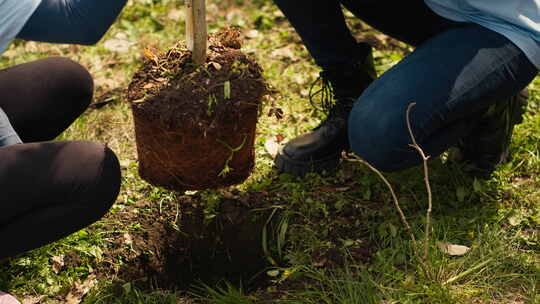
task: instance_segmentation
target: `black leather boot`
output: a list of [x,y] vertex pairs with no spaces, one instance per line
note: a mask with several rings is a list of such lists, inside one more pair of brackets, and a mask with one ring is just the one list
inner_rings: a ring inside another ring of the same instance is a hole
[[465,171],[472,176],[484,179],[489,179],[497,165],[507,162],[509,158],[509,148],[513,131],[515,125],[521,123],[528,103],[529,94],[527,87],[508,100],[504,100],[492,105],[482,117],[469,135],[462,139],[458,145],[460,151],[461,157],[460,161],[464,166]]
[[321,124],[311,131],[293,139],[280,149],[275,160],[276,167],[281,172],[302,176],[309,172],[320,172],[335,169],[339,163],[342,151],[349,149],[348,134],[348,117],[354,103],[361,94],[376,77],[371,50],[369,44],[359,44],[359,54],[366,54],[362,60],[355,61],[350,64],[321,72],[319,77],[323,82],[321,90],[309,95],[313,106],[313,96],[320,94],[321,98],[322,110],[326,112],[327,116]]

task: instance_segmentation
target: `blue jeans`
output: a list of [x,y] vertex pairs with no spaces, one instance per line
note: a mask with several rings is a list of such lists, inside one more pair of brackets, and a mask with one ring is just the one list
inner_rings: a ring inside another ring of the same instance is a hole
[[406,124],[405,112],[409,103],[416,102],[410,114],[412,130],[417,142],[427,155],[434,157],[439,155],[455,144],[473,128],[478,118],[495,102],[507,100],[529,84],[539,71],[516,46],[502,35],[474,24],[453,22],[435,14],[421,1],[407,1],[403,3],[375,0],[314,1],[310,0],[275,0],[301,37],[316,62],[324,69],[349,62],[360,55],[355,54],[356,43],[345,23],[341,12],[340,3],[368,24],[393,37],[417,47],[414,51],[372,83],[359,98],[349,117],[349,138],[352,151],[379,169],[385,171],[396,171],[420,164],[421,160],[417,151],[410,147],[411,140]]

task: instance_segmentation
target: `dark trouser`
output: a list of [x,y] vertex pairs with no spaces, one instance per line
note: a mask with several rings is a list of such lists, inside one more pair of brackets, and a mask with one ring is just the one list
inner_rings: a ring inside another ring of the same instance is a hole
[[481,114],[493,103],[506,100],[524,88],[536,75],[538,71],[521,50],[504,36],[475,24],[454,22],[436,15],[421,1],[414,1],[348,0],[337,1],[285,0],[275,0],[303,40],[317,64],[326,69],[333,66],[347,63],[362,56],[355,53],[355,41],[345,24],[340,3],[361,19],[375,28],[393,37],[416,46],[415,51],[382,75],[367,88],[356,103],[349,117],[349,138],[352,150],[357,154],[381,170],[390,171],[404,169],[421,163],[418,153],[409,146],[411,142],[406,126],[405,113],[408,103],[417,102],[410,116],[413,132],[419,144],[429,156],[437,156],[452,146],[472,129]]
[[91,101],[93,92],[93,82],[91,77],[83,67],[72,61],[60,58],[50,58],[16,66],[0,71],[0,107],[5,111],[16,131],[25,143],[0,148],[0,259],[18,254],[41,246],[66,236],[96,221],[106,213],[114,202],[118,194],[120,185],[120,167],[115,154],[105,146],[88,142],[69,141],[61,142],[45,142],[53,139],[68,127],[87,107]]

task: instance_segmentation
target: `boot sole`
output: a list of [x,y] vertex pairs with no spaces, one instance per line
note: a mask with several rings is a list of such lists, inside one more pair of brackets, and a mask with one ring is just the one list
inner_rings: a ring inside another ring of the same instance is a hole
[[340,162],[341,157],[341,153],[337,153],[326,157],[322,159],[315,160],[309,161],[301,161],[295,160],[290,157],[284,153],[282,149],[280,149],[274,161],[280,173],[287,173],[302,177],[308,173],[320,173],[324,171],[331,171],[335,170],[338,166]]

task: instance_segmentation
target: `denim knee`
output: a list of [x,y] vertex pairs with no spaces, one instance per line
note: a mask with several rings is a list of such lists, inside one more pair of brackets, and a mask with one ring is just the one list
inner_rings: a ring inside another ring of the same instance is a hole
[[398,115],[396,111],[378,111],[381,109],[376,109],[368,104],[362,105],[357,104],[353,109],[349,118],[349,139],[352,152],[353,152],[376,168],[381,171],[390,172],[404,169],[411,166],[411,154],[414,151],[409,147],[407,139],[406,126],[404,119]]

